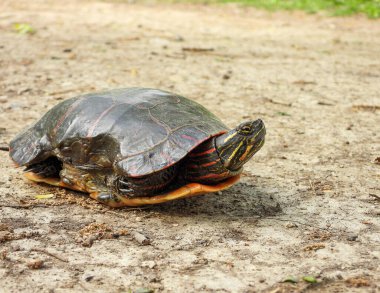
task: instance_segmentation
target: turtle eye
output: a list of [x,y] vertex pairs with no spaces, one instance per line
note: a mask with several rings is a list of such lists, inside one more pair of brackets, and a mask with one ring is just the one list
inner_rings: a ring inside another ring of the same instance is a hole
[[241,125],[238,130],[238,131],[241,135],[248,136],[252,134],[254,129],[249,123],[244,123],[246,124]]
[[251,131],[251,127],[247,125],[244,126],[240,129],[244,132],[250,132]]

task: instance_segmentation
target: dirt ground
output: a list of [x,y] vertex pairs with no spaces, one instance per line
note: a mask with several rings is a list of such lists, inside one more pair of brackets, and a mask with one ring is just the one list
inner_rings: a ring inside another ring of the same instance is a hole
[[[359,17],[331,18],[300,13],[271,13],[232,6],[216,6],[144,4],[96,1],[4,1],[0,3],[0,142],[3,146],[19,131],[61,100],[83,93],[106,89],[135,86],[160,88],[176,92],[200,102],[232,127],[247,119],[263,118],[267,127],[266,145],[246,167],[241,182],[227,191],[150,207],[115,209],[105,207],[79,193],[30,183],[23,179],[22,170],[14,167],[6,152],[0,152],[0,292],[151,292],[226,292],[378,292],[380,277],[380,209],[380,165],[376,160],[380,155],[380,103],[379,94],[380,72],[380,22]],[[13,30],[13,23],[28,23],[37,31],[33,34],[19,34]],[[309,283],[301,279],[305,276],[314,276],[318,283]],[[298,283],[282,282],[291,276],[297,279]],[[47,195],[48,199],[37,199],[36,195]]]

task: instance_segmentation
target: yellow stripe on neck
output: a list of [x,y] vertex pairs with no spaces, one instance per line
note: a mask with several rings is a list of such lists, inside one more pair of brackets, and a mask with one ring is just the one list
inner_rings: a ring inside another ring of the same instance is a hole
[[236,154],[237,152],[243,144],[243,141],[241,141],[237,147],[235,149],[230,156],[227,161],[229,162],[227,163],[230,163],[232,159]]
[[231,134],[224,139],[224,143],[226,143],[227,142],[237,134],[237,132],[235,132]]

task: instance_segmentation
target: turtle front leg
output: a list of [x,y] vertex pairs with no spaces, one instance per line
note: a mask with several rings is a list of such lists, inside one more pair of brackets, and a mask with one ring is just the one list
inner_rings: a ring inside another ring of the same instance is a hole
[[154,202],[149,198],[165,190],[167,187],[177,175],[178,170],[177,166],[172,166],[159,172],[145,176],[132,178],[134,177],[111,176],[107,184],[107,190],[98,188],[91,192],[90,193],[90,197],[105,205],[112,207],[134,206],[138,206]]
[[[125,181],[121,179],[117,179],[115,183],[116,187],[117,193],[116,193],[115,190],[111,191],[100,191],[90,192],[90,197],[105,205],[112,207],[122,207],[127,205],[124,202],[126,198],[130,196],[133,197],[134,191],[133,189],[129,187],[129,184]],[[124,195],[118,195],[117,192],[118,193],[122,193]]]
[[131,198],[145,196],[152,196],[165,190],[168,186],[176,177],[178,173],[178,167],[175,165],[155,173],[148,175],[140,177],[117,177],[114,183],[114,187],[118,194],[121,194],[121,196]]

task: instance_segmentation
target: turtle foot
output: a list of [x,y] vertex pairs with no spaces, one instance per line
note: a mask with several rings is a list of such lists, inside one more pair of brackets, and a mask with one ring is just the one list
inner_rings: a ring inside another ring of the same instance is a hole
[[95,199],[100,202],[111,207],[124,207],[128,206],[133,207],[163,203],[169,201],[177,199],[195,196],[205,194],[205,193],[221,191],[230,187],[238,182],[240,177],[240,174],[230,178],[225,181],[215,185],[206,185],[198,183],[189,183],[175,190],[157,195],[149,197],[129,197],[125,195],[113,195],[109,193],[95,192],[90,194],[91,198]]

